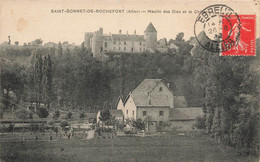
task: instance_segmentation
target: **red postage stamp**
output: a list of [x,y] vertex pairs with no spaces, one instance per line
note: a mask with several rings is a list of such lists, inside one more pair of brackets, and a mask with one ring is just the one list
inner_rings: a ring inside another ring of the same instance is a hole
[[[255,56],[256,43],[256,39],[255,35],[256,31],[256,15],[239,15],[240,23],[237,22],[237,17],[232,15],[231,14],[231,18],[227,19],[223,18],[222,21],[222,34],[223,38],[228,37],[230,37],[236,43],[229,50],[223,51],[222,50],[221,56]],[[230,24],[232,24],[231,28],[229,29]]]

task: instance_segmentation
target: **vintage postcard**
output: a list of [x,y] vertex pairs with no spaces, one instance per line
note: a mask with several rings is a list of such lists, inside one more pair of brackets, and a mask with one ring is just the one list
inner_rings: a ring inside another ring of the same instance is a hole
[[200,0],[196,1],[186,0],[74,0],[0,0],[0,161],[6,162],[13,161],[21,162],[48,161],[81,161],[98,162],[102,161],[153,162],[209,162],[213,161],[236,162],[259,162],[260,112],[259,108],[260,78],[260,0],[238,0],[220,1]]

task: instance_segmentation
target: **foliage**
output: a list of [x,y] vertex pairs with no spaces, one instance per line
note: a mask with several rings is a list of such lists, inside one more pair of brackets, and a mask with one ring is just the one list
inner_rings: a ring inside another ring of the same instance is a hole
[[22,120],[30,119],[29,118],[29,111],[28,111],[25,109],[22,108],[15,111],[15,113],[16,117]]
[[14,123],[10,123],[8,128],[7,129],[8,132],[12,132],[14,130],[15,124]]
[[102,132],[113,132],[113,129],[111,128],[101,127],[97,127],[95,131],[98,135],[101,135]]
[[28,114],[29,118],[29,119],[33,119],[33,112],[31,111],[29,111],[29,116]]
[[134,127],[139,130],[144,130],[145,128],[145,123],[140,119],[135,120],[137,121],[133,121],[133,127]]
[[41,107],[37,109],[37,114],[39,117],[40,118],[47,118],[48,114],[49,116],[49,110],[48,112],[47,108]]
[[66,116],[66,119],[70,119],[72,116],[73,115],[71,111],[69,111]]
[[206,128],[205,123],[206,119],[205,116],[201,116],[203,117],[200,116],[198,117],[196,117],[196,118],[194,126],[195,127],[198,129],[205,129]]
[[53,119],[57,120],[59,118],[60,114],[60,110],[58,109],[56,109],[53,115]]
[[37,123],[31,123],[30,126],[31,131],[35,132],[39,130],[39,127]]
[[79,116],[81,119],[85,118],[86,116],[87,115],[83,112],[81,112]]
[[183,36],[184,38],[184,34],[185,33],[181,32],[177,34],[176,37],[176,41],[183,42],[184,42]]
[[0,119],[2,119],[4,114],[4,112],[2,108],[0,108]]
[[99,119],[102,121],[106,121],[110,119],[111,117],[111,115],[108,109],[100,111],[100,115]]
[[258,66],[257,61],[259,61],[259,57],[254,58],[242,57],[238,58],[230,57],[219,57],[218,55],[206,52],[202,48],[196,52],[196,56],[203,58],[203,62],[194,73],[195,79],[203,91],[205,96],[204,105],[205,119],[200,119],[200,125],[204,127],[205,124],[206,129],[211,135],[213,137],[218,139],[224,143],[232,146],[241,154],[247,155],[257,148],[257,141],[258,133],[257,135],[258,119],[259,117],[257,113],[258,103],[256,99],[258,95],[257,87],[258,83],[256,67]]
[[62,129],[63,130],[67,130],[67,128],[65,127],[69,126],[68,122],[66,121],[62,121],[60,124],[60,125]]
[[58,127],[54,127],[53,129],[56,134],[58,131]]

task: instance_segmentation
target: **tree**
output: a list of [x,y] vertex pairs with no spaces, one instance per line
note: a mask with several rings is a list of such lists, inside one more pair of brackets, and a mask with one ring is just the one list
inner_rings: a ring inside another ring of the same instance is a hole
[[52,61],[50,55],[48,55],[47,60],[46,76],[46,91],[47,97],[46,101],[47,103],[47,107],[50,108],[50,104],[53,99],[54,95],[52,86],[53,76],[52,71],[53,73],[52,68]]
[[100,111],[100,115],[99,119],[102,121],[106,121],[110,119],[111,117],[111,115],[108,109]]
[[43,44],[42,43],[43,41],[39,38],[40,39],[36,39],[34,42],[35,44],[39,46]]
[[176,37],[176,41],[183,42],[184,42],[183,36],[184,38],[184,34],[185,33],[181,32],[177,34]]
[[24,90],[24,84],[22,80],[21,71],[20,67],[17,67],[17,65],[11,65],[13,64],[9,65],[8,65],[1,67],[0,77],[1,81],[1,94],[2,98],[1,98],[3,106],[4,106],[4,110],[6,110],[11,107],[11,106],[16,107],[16,105],[19,101]]
[[[195,78],[199,80],[202,89],[203,89],[205,98],[203,106],[206,118],[200,122],[205,121],[205,125],[206,129],[210,134],[212,136],[226,144],[233,146],[239,154],[247,155],[258,146],[254,145],[257,143],[257,119],[260,115],[256,113],[258,108],[258,102],[256,99],[258,95],[257,88],[258,83],[257,76],[257,71],[252,67],[256,67],[259,65],[254,64],[254,60],[250,58],[219,57],[218,55],[207,53],[207,57],[204,56],[203,62],[196,72],[198,74]],[[201,50],[200,55],[204,53]],[[259,60],[259,58],[255,58]]]
[[43,61],[41,55],[36,55],[37,59],[35,65],[35,73],[34,77],[35,75],[36,91],[36,107],[38,108],[40,104],[42,96],[42,90],[43,86],[42,88],[43,71]]
[[53,119],[58,119],[60,115],[60,110],[58,109],[56,109],[53,116]]
[[48,114],[49,116],[49,111],[45,108],[41,107],[37,109],[37,116],[38,114],[39,118],[43,118],[41,119],[46,118],[47,118]]

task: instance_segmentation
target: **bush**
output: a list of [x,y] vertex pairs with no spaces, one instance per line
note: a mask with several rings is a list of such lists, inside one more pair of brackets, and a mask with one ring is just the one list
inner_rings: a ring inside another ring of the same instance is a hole
[[144,130],[145,128],[145,123],[140,119],[135,120],[137,121],[133,121],[133,127],[134,127],[139,130]]
[[99,127],[95,130],[98,135],[101,135],[102,132],[110,133],[113,132],[113,129],[104,127]]
[[203,117],[196,117],[195,123],[194,126],[195,127],[198,129],[205,129],[206,128],[205,121],[206,123],[206,119],[205,116],[201,116]]
[[2,119],[4,114],[3,110],[4,109],[0,108],[0,119]]
[[30,125],[31,131],[35,132],[39,130],[39,127],[37,123],[31,123]]
[[72,113],[73,112],[69,111],[66,116],[66,119],[70,119],[72,117]]
[[39,128],[40,133],[41,132],[44,132],[45,130],[45,125],[43,124],[41,124]]
[[81,112],[79,116],[81,119],[85,118],[86,116],[84,112]]
[[30,110],[29,114],[29,118],[32,119],[33,119],[33,114]]
[[28,110],[21,108],[23,109],[19,109],[15,111],[15,116],[20,119],[23,120],[25,120],[29,118],[29,111],[26,111]]
[[8,132],[12,132],[14,129],[15,124],[14,123],[10,123],[8,128],[7,129]]
[[63,130],[67,130],[66,126],[70,126],[69,125],[67,121],[62,121],[60,124],[60,125],[62,129]]
[[53,116],[53,119],[57,120],[59,118],[60,114],[60,110],[58,109],[56,109]]
[[47,117],[49,114],[48,110],[47,109],[47,108],[40,107],[39,109],[38,107],[37,114],[39,117],[40,118],[47,118]]

